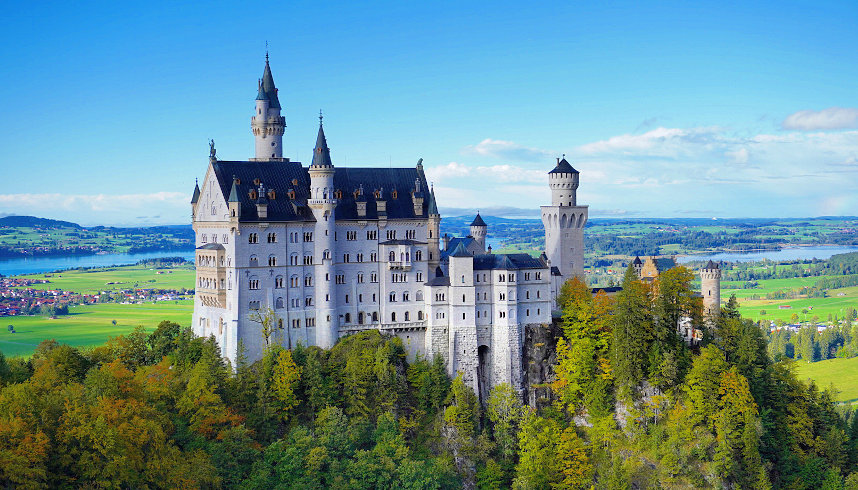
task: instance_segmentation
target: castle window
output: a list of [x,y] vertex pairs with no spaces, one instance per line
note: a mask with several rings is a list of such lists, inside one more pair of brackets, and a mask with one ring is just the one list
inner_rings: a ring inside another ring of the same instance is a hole
[[256,233],[250,233],[248,236],[248,243],[253,244],[259,243],[258,242],[258,234]]
[[260,308],[260,302],[258,301],[250,301],[249,304],[249,309],[254,310],[259,310]]
[[298,254],[296,253],[292,253],[290,256],[290,265],[298,265]]
[[292,189],[291,188],[288,192],[288,198],[292,200],[293,200],[296,198],[296,194],[294,190]]
[[378,322],[378,314],[377,312],[373,312],[372,315],[372,321],[374,322]]
[[290,277],[290,287],[293,288],[299,287],[298,286],[299,284],[297,275],[294,275]]
[[323,260],[330,260],[331,258],[331,254],[329,250],[324,250],[323,253]]
[[349,302],[349,296],[347,293],[345,296],[345,301],[344,301],[347,305]]
[[305,276],[304,281],[304,286],[307,287],[312,287],[313,285],[313,279],[312,275],[309,275],[309,274]]
[[337,274],[335,277],[335,283],[338,284],[345,284],[345,278],[344,274]]
[[347,237],[347,241],[353,241],[357,240],[357,232],[355,231],[347,231],[346,233]]
[[315,318],[313,317],[311,317],[306,319],[306,326],[309,327],[315,327]]
[[362,253],[358,253],[357,256],[357,262],[363,262],[363,255]]
[[462,301],[464,304],[466,301],[466,295],[463,294]]
[[526,316],[530,316],[530,310],[528,309],[526,309]]
[[406,311],[404,314],[404,321],[408,322],[410,318],[409,316],[409,312]]
[[409,301],[409,294],[408,292],[404,292],[402,293],[403,301]]
[[375,272],[371,273],[370,282],[372,283],[376,283],[378,282],[378,278],[377,273],[373,273]]
[[466,318],[466,313],[462,313],[462,319],[465,320]]
[[313,265],[313,256],[311,255],[305,255],[304,258],[304,262],[303,260],[304,265]]
[[357,276],[357,283],[364,283],[364,274],[362,273],[358,273]]
[[540,292],[541,291],[537,290],[537,298],[540,298]]
[[418,310],[418,321],[422,321],[424,318],[423,312],[422,310]]
[[422,251],[420,250],[416,250],[415,253],[415,260],[417,261],[421,261],[422,259]]
[[367,240],[377,240],[377,231],[375,230],[370,230],[372,231],[367,231]]
[[376,262],[377,260],[377,255],[375,252],[371,252],[370,255],[370,262]]
[[419,282],[423,282],[423,279],[422,272],[417,272],[416,275],[416,281]]
[[292,184],[297,186],[298,185],[298,181],[297,179],[293,179],[292,182]]
[[461,283],[464,284],[465,282],[465,275],[462,275],[461,278]]
[[256,276],[252,276],[249,280],[249,289],[254,290],[258,290],[259,288],[259,281],[257,277]]
[[249,259],[249,264],[251,267],[255,267],[258,266],[258,259],[256,255],[251,255]]
[[397,190],[393,190],[391,194],[391,195],[393,199],[397,199],[398,197],[398,192]]
[[389,230],[386,232],[387,240],[395,240],[396,238],[396,230]]
[[351,315],[350,313],[346,313],[344,319],[345,317],[345,323],[350,323],[351,321]]
[[251,189],[249,192],[249,198],[252,200],[256,200],[258,197],[257,191],[255,189]]
[[254,186],[259,186],[261,184],[261,180],[259,178],[255,178],[253,182]]
[[416,300],[419,301],[423,301],[423,294],[421,290],[418,290],[416,293]]
[[312,296],[307,296],[305,299],[305,306],[313,306],[313,300]]
[[275,243],[277,242],[276,233],[268,233],[267,238],[267,242],[270,243]]
[[345,263],[349,263],[350,261],[350,254],[344,254],[343,258],[343,262]]
[[228,244],[228,236],[227,234],[223,234],[222,239],[222,243],[224,244]]
[[389,254],[389,262],[394,262],[395,260],[395,253],[394,251],[390,251]]
[[283,276],[279,276],[279,275],[275,277],[275,287],[276,289],[280,289],[283,288]]
[[272,267],[276,266],[276,258],[274,255],[270,255],[268,259],[268,264],[271,268]]
[[334,196],[335,199],[342,199],[343,194],[341,190],[340,191],[339,189],[335,191]]
[[207,243],[207,236],[206,234],[202,234],[201,237],[201,243]]
[[391,321],[394,322],[396,321],[396,314],[397,313],[393,312],[391,314]]
[[529,299],[530,297],[530,291],[526,291],[526,299]]
[[303,235],[303,241],[306,242],[312,242],[313,240],[313,233],[311,232],[305,232]]
[[278,297],[275,302],[275,308],[280,309],[284,308],[284,300],[282,297]]
[[414,229],[410,230],[406,230],[406,239],[415,239],[416,235],[416,230],[412,230]]
[[359,312],[358,315],[358,324],[364,324],[364,320],[365,316],[363,312]]
[[396,294],[395,292],[391,292],[389,295],[389,301],[392,302],[396,302]]

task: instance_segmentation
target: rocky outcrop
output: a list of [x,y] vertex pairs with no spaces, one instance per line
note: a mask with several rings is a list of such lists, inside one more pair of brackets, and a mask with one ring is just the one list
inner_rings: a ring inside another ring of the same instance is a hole
[[554,365],[556,365],[556,344],[561,332],[559,321],[555,321],[551,324],[530,324],[525,326],[522,358],[524,398],[526,404],[534,408],[540,408],[550,405],[554,399],[554,395],[550,388],[549,384],[554,378]]

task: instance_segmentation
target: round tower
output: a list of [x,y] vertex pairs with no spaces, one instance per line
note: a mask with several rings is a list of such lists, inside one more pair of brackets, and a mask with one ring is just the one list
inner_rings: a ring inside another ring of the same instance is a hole
[[555,168],[549,172],[549,184],[552,195],[552,205],[541,207],[541,214],[545,232],[545,252],[552,265],[558,268],[563,282],[575,276],[583,277],[584,255],[583,231],[588,219],[588,206],[577,206],[576,194],[579,183],[579,172],[572,167],[564,157],[558,160]]
[[557,206],[577,206],[577,189],[579,185],[579,172],[572,167],[564,157],[562,160],[558,159],[556,167],[549,174],[549,183],[552,194],[552,205]]
[[308,203],[316,221],[314,232],[315,251],[313,260],[316,278],[315,295],[316,327],[316,345],[322,348],[331,348],[338,340],[338,318],[336,314],[336,298],[333,259],[336,255],[335,228],[335,209],[338,201],[334,198],[334,170],[322,125],[322,118],[320,114],[320,125],[312,162],[309,168],[310,180],[310,196]]
[[440,246],[440,228],[441,216],[438,210],[434,190],[434,185],[430,189],[428,206],[427,207],[428,221],[427,225],[428,229],[428,252],[429,258],[428,262],[429,274],[430,279],[434,279],[436,270],[440,264],[441,251]]
[[720,314],[720,281],[722,276],[722,272],[718,264],[710,260],[700,271],[701,283],[701,292],[703,300],[704,317],[709,320],[714,320],[718,318]]
[[282,139],[285,132],[285,118],[280,115],[281,111],[277,89],[274,83],[269,64],[267,52],[263,77],[259,81],[255,112],[251,122],[252,131],[255,137],[256,160],[273,160],[282,159],[283,151]]
[[478,212],[475,218],[470,225],[470,236],[474,238],[475,242],[479,245],[482,250],[485,250],[485,241],[487,233],[487,225],[483,220]]

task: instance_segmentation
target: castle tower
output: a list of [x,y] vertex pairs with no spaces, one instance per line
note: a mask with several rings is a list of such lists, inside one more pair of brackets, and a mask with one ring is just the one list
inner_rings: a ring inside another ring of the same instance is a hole
[[474,239],[476,243],[480,246],[483,251],[485,251],[485,242],[487,231],[487,225],[483,220],[478,212],[474,220],[470,225],[470,234]]
[[474,259],[472,255],[467,252],[460,242],[449,256],[449,332],[448,336],[450,357],[448,364],[448,372],[452,378],[458,373],[462,373],[464,383],[472,388],[476,394],[480,393],[478,374],[478,344],[474,304],[476,303],[473,267]]
[[275,160],[282,159],[283,150],[282,141],[285,130],[285,118],[280,115],[281,111],[277,88],[275,87],[268,60],[268,56],[266,52],[266,61],[263,76],[259,81],[258,92],[256,99],[256,111],[251,122],[252,131],[255,137],[255,150],[256,160]]
[[643,263],[639,256],[636,256],[632,264],[635,272],[639,280],[642,277]]
[[322,125],[322,117],[320,113],[320,125],[313,155],[312,163],[309,168],[310,180],[310,198],[308,202],[316,221],[314,232],[315,251],[313,260],[316,280],[315,293],[316,328],[316,345],[326,349],[332,347],[338,339],[338,318],[336,314],[336,303],[333,259],[336,255],[335,228],[335,209],[338,201],[334,198],[334,170]]
[[701,292],[703,299],[704,318],[710,321],[716,320],[720,315],[720,281],[722,276],[722,272],[718,264],[710,260],[700,271],[701,283]]
[[564,159],[558,161],[556,166],[549,174],[549,183],[552,195],[552,205],[541,207],[541,214],[545,232],[545,252],[552,265],[557,267],[564,281],[576,276],[583,276],[583,259],[584,255],[583,230],[588,218],[588,206],[578,206],[576,194],[579,183],[579,173]]
[[428,265],[429,273],[428,275],[430,279],[434,278],[437,270],[440,264],[441,253],[440,246],[440,226],[441,216],[437,207],[433,185],[429,194],[429,200],[427,208],[428,220]]

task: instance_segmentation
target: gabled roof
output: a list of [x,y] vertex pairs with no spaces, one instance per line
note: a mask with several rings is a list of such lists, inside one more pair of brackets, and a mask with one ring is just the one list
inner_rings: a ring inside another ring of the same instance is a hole
[[565,158],[564,158],[558,162],[556,167],[551,171],[550,170],[549,174],[558,173],[574,173],[576,174],[580,172],[573,168]]
[[486,224],[481,217],[479,213],[478,212],[475,218],[470,225],[471,226],[477,226],[484,227],[488,226]]
[[199,183],[195,183],[195,187],[193,193],[192,199],[191,200],[191,204],[195,204],[198,202],[200,194],[200,190],[198,184]]
[[[223,194],[229,197],[229,201],[242,203],[239,221],[259,221],[255,209],[256,201],[249,198],[250,190],[259,188],[253,183],[257,178],[269,189],[274,189],[276,198],[268,200],[267,221],[293,221],[300,220],[315,221],[313,216],[306,204],[309,197],[310,179],[308,169],[299,162],[286,161],[281,162],[233,161],[220,160],[212,163],[212,167]],[[386,201],[386,219],[412,219],[426,216],[425,210],[428,205],[424,200],[424,212],[415,216],[413,201],[408,191],[418,176],[416,168],[363,168],[341,167],[334,169],[334,190],[342,190],[342,197],[338,199],[335,214],[336,220],[373,220],[379,218],[374,191],[383,189],[381,200]],[[363,184],[366,204],[366,216],[358,216],[354,190],[359,188]],[[295,199],[289,198],[288,190],[294,190]],[[395,200],[392,195],[394,189],[400,189]],[[233,177],[240,182],[236,185],[233,181]]]
[[262,90],[269,101],[269,107],[279,109],[281,108],[278,97],[277,90],[274,83],[273,78],[269,64],[267,54],[266,55],[266,61],[262,81]]
[[506,270],[531,269],[539,269],[547,267],[547,263],[540,258],[534,258],[527,254],[483,254],[474,256],[474,270],[491,270],[495,269]]
[[430,286],[450,286],[450,281],[449,277],[438,276],[425,283],[425,285]]
[[462,243],[460,242],[453,250],[449,255],[451,257],[472,257],[472,255],[466,251],[466,250]]
[[633,262],[634,265],[640,265],[643,263],[640,258],[639,256],[636,256]]

